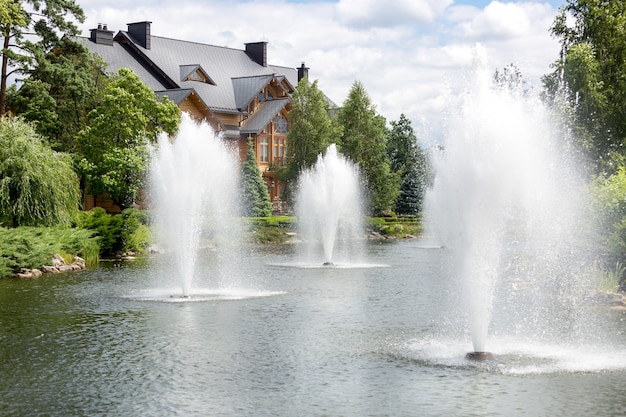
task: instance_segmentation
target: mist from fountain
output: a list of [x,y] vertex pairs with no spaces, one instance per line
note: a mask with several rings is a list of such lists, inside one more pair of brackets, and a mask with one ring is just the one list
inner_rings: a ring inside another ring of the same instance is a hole
[[298,184],[296,203],[296,213],[298,220],[298,230],[305,242],[306,257],[313,262],[319,262],[330,267],[339,261],[358,262],[362,254],[363,220],[363,213],[359,172],[356,165],[338,153],[335,144],[331,144],[323,155],[319,155],[316,163],[312,168],[301,173]]
[[178,133],[173,140],[166,135],[161,135],[153,156],[151,167],[152,200],[156,216],[156,233],[159,246],[171,260],[169,275],[172,282],[180,286],[183,297],[190,297],[193,293],[199,250],[204,240],[219,237],[219,244],[211,242],[217,252],[217,259],[234,256],[232,246],[237,244],[238,232],[234,215],[237,211],[237,194],[239,173],[237,157],[233,151],[227,147],[218,134],[206,123],[195,123],[188,114],[183,113]]
[[485,54],[478,50],[467,90],[457,100],[458,110],[450,111],[441,152],[434,156],[435,183],[426,196],[425,215],[427,230],[439,244],[451,253],[452,285],[463,300],[461,313],[467,320],[465,329],[471,336],[474,352],[487,352],[490,328],[502,335],[513,334],[531,339],[573,337],[581,320],[581,310],[571,307],[587,284],[582,265],[592,255],[583,251],[584,231],[580,221],[585,202],[580,170],[576,172],[566,133],[558,119],[537,99],[516,89],[493,84],[493,69],[488,66]]

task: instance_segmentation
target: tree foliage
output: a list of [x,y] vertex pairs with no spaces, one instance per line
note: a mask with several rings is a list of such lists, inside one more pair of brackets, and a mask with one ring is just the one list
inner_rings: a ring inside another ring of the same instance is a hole
[[86,184],[88,192],[94,195],[101,195],[105,193],[122,209],[130,207],[137,199],[139,191],[145,187],[145,175],[148,167],[149,155],[148,145],[156,143],[158,136],[162,131],[172,135],[177,131],[180,118],[179,108],[167,97],[160,101],[147,86],[143,84],[132,70],[122,68],[105,89],[100,104],[89,113],[87,126],[80,132],[77,138],[82,158],[79,164],[80,172]]
[[7,85],[8,79],[12,73],[29,74],[36,56],[49,52],[62,36],[68,35],[72,36],[80,33],[75,22],[83,22],[85,18],[83,10],[72,0],[0,0],[0,32],[3,39],[0,84],[0,114],[4,114],[5,110]]
[[0,122],[0,222],[15,227],[22,225],[33,226],[37,225],[48,226],[60,224],[67,225],[72,222],[79,208],[80,198],[79,182],[70,155],[56,152],[49,148],[29,124],[17,118],[1,117]]
[[272,215],[272,206],[268,189],[264,182],[256,161],[253,142],[249,139],[247,145],[247,149],[246,158],[242,166],[240,188],[241,192],[242,214],[248,217],[267,217]]
[[392,209],[398,194],[399,175],[391,170],[389,160],[386,153],[387,149],[387,130],[385,126],[385,118],[377,113],[375,107],[362,84],[356,81],[353,85],[338,115],[338,120],[343,130],[339,143],[341,153],[357,164],[364,178],[365,186],[369,199],[369,208],[371,213],[382,213]]
[[287,136],[288,155],[286,168],[282,174],[282,178],[289,183],[296,184],[299,174],[304,170],[309,168],[316,163],[318,155],[322,154],[330,144],[337,141],[340,135],[340,128],[329,115],[327,107],[327,102],[322,91],[317,87],[317,80],[310,84],[306,76],[299,81],[297,89],[293,95],[293,106],[289,113],[290,126]]
[[616,171],[615,161],[623,159],[626,142],[626,68],[623,64],[626,59],[626,13],[624,1],[586,0],[568,0],[555,19],[550,32],[561,41],[561,56],[553,65],[554,71],[544,77],[544,88],[548,99],[554,100],[565,87],[566,98],[575,110],[575,128],[582,145],[591,152],[591,160],[596,162],[595,171],[610,174]]
[[77,133],[85,127],[89,111],[96,107],[100,92],[104,89],[108,81],[105,71],[106,65],[99,55],[89,52],[85,46],[65,36],[48,54],[36,53],[36,65],[29,77],[25,79],[23,85],[17,90],[14,85],[9,90],[7,98],[8,107],[16,114],[29,121],[33,122],[38,132],[49,140],[54,149],[73,153],[78,149],[75,140]]
[[401,113],[400,120],[391,122],[392,127],[387,144],[391,170],[400,176],[400,188],[395,207],[396,212],[402,214],[417,214],[421,209],[425,192],[430,180],[430,172],[427,155],[419,145],[413,128],[410,121],[405,115]]

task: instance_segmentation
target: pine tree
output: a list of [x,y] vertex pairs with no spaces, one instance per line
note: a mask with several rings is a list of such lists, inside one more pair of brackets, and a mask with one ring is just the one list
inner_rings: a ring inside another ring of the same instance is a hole
[[241,181],[241,193],[242,215],[248,217],[267,217],[272,215],[272,206],[268,189],[264,182],[260,171],[256,163],[256,159],[252,139],[248,139],[246,158],[242,166]]
[[395,208],[396,212],[400,214],[416,214],[421,210],[423,197],[430,178],[430,170],[425,151],[419,145],[410,121],[405,115],[401,113],[400,120],[391,122],[392,128],[389,137],[387,151],[390,159],[392,171],[399,175],[401,181],[399,194]]

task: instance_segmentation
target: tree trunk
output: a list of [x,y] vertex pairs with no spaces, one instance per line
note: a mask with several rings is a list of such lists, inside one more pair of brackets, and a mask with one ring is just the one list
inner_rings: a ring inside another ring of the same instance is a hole
[[[7,54],[3,52],[2,55],[2,65],[0,81],[0,116],[4,115],[6,110],[6,98],[7,82],[8,74],[7,76],[8,68],[8,58]],[[6,34],[4,34],[3,51],[8,50],[9,46],[9,36]]]

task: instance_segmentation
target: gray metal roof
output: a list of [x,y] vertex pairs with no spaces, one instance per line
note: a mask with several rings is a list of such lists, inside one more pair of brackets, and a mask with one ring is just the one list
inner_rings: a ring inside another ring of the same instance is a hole
[[[239,113],[241,103],[247,103],[260,89],[255,90],[253,77],[267,78],[276,75],[284,76],[292,86],[297,85],[297,69],[269,65],[265,67],[255,62],[242,50],[178,40],[156,36],[150,38],[150,49],[143,48],[126,31],[120,31],[115,37],[116,41],[112,46],[94,43],[87,38],[81,38],[90,50],[101,55],[109,65],[107,70],[114,72],[123,67],[132,68],[146,85],[155,91],[175,88],[186,89],[193,89],[211,110],[233,113]],[[197,81],[181,81],[182,68],[192,67],[200,67],[216,85]],[[233,81],[240,78],[250,78],[247,80]],[[245,95],[252,93],[246,100]]]
[[281,110],[289,101],[288,97],[281,99],[275,99],[262,102],[259,109],[252,114],[249,118],[245,120],[240,130],[242,134],[246,134],[250,133],[257,134],[271,121],[273,117],[277,115]]
[[167,96],[171,100],[178,105],[186,99],[194,90],[192,89],[171,89],[167,90],[155,91],[155,94],[159,97]]
[[274,75],[263,75],[261,76],[232,78],[232,84],[235,96],[235,101],[237,109],[243,109],[272,79]]

